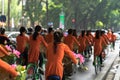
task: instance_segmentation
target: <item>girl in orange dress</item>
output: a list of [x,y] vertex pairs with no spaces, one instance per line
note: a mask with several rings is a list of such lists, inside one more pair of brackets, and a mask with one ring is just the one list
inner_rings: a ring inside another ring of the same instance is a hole
[[73,54],[73,53],[67,45],[61,42],[63,37],[63,34],[60,32],[56,31],[54,34],[54,42],[49,44],[48,44],[46,56],[47,60],[45,72],[45,77],[46,79],[44,80],[48,80],[47,77],[49,76],[56,75],[60,77],[60,80],[62,80],[63,74],[63,66],[62,62],[65,54],[65,52],[67,56],[68,55],[76,65],[77,61],[74,55]]
[[78,37],[76,29],[73,29],[73,35],[77,40]]
[[64,43],[68,45],[71,50],[73,51],[73,48],[75,42],[78,46],[80,46],[79,42],[77,40],[73,35],[73,30],[71,29],[68,30],[68,34],[65,38],[64,36]]
[[48,44],[49,43],[53,42],[53,32],[54,32],[52,27],[49,27],[48,29],[48,33],[49,34],[45,35],[45,40]]
[[37,64],[39,59],[40,51],[40,46],[42,42],[46,48],[47,46],[47,44],[44,39],[43,36],[40,35],[41,31],[41,26],[38,25],[36,26],[34,31],[36,32],[32,33],[34,34],[30,36],[29,45],[28,58],[28,63],[36,63]]
[[[86,36],[86,31],[84,29],[81,33],[81,34],[78,39],[78,40],[80,44],[79,49],[79,53],[82,53],[83,55],[83,51],[84,52],[89,41],[87,37]],[[86,52],[85,53],[86,55]]]
[[24,61],[22,65],[27,65],[28,60],[27,62],[28,51],[27,46],[29,39],[30,38],[26,35],[26,31],[25,27],[20,27],[20,31],[19,29],[20,33],[16,38],[17,46],[17,50],[21,53],[20,58],[23,59],[24,59]]
[[109,41],[105,33],[106,32],[102,30],[101,33],[101,37],[102,37],[104,41],[102,54],[103,59],[105,59],[106,55],[105,50],[106,49],[108,44],[109,44]]
[[[73,46],[73,51],[76,53],[78,53],[78,47],[79,47],[75,42]],[[77,41],[78,37],[76,29],[73,29],[73,35],[76,39]]]
[[91,30],[88,30],[86,35],[87,35],[92,45],[93,42],[93,39],[94,37],[91,32]]
[[[94,62],[97,55],[98,56],[100,57],[100,62],[103,66],[102,61],[102,56],[103,44],[105,44],[105,42],[103,38],[101,36],[101,31],[99,30],[97,30],[95,34],[96,34],[94,40],[93,39],[94,52]],[[93,64],[94,64],[94,63],[93,62]]]
[[107,46],[109,44],[109,40],[106,34],[105,35],[105,31],[101,31],[101,34],[104,39],[106,44],[104,45]]
[[[46,32],[46,35],[44,32],[44,36],[43,36],[45,40],[47,43],[48,44],[52,42],[53,42],[53,35],[54,31],[52,27],[49,27]],[[45,58],[46,49],[44,45],[42,43],[41,48],[41,53],[39,57],[40,60],[39,65],[42,69],[43,62],[44,56]],[[45,30],[44,29],[44,31],[45,31]]]
[[87,30],[86,34],[87,40],[86,46],[86,50],[85,50],[87,54],[87,57],[90,57],[92,53],[92,49],[93,37],[90,30]]

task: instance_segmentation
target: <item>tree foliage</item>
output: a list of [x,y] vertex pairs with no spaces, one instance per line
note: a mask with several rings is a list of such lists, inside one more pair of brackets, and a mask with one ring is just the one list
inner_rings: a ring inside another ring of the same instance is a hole
[[[46,1],[47,0],[40,0],[42,1],[41,2],[37,2],[39,0],[33,1],[35,0],[28,0],[26,1],[30,3],[29,4],[25,6],[27,7],[26,11],[29,17],[33,14],[33,10],[36,14],[40,14],[39,16],[32,18],[34,17],[31,17],[31,21],[35,21],[35,19],[36,17],[36,20],[39,20],[43,23],[41,24],[45,26],[48,24],[45,22],[53,22],[55,28],[59,26],[59,15],[62,10],[64,11],[65,15],[65,28],[76,28],[77,30],[80,29],[97,28],[106,28],[118,26],[120,23],[119,24],[120,7],[120,1],[118,0],[48,0],[49,1],[48,8],[48,15],[46,16],[47,11],[45,10],[42,10],[42,8],[44,8],[46,9],[46,6],[41,5],[41,7],[37,8],[39,6],[34,6],[37,5],[35,2],[39,3],[44,2],[45,5]],[[104,26],[100,27],[96,26],[96,22],[98,21],[104,24],[102,25]],[[76,22],[72,23],[72,19],[76,20],[74,21]],[[34,11],[32,7],[36,7]],[[29,5],[29,9],[28,7]],[[49,20],[46,20],[47,19]]]
[[[61,12],[62,10],[65,14],[65,29],[72,28],[76,28],[77,30],[82,29],[102,28],[111,28],[118,29],[120,25],[120,21],[119,23],[120,17],[120,0],[26,0],[26,4],[27,5],[23,6],[23,15],[16,15],[21,13],[21,11],[20,7],[18,8],[15,7],[19,7],[15,5],[18,4],[16,5],[20,4],[22,0],[16,0],[14,1],[12,0],[11,5],[12,10],[11,11],[11,16],[15,16],[17,21],[21,16],[24,16],[29,17],[30,21],[32,26],[34,26],[34,23],[37,21],[43,25],[43,27],[47,27],[47,23],[49,22],[53,22],[54,28],[60,27],[59,26],[59,15]],[[104,24],[100,27],[96,26],[96,22],[98,21]],[[74,19],[74,22],[71,21]],[[47,3],[46,1],[48,1],[48,5]],[[47,10],[48,8],[48,12]],[[47,6],[49,7],[46,7]]]
[[26,13],[25,17],[26,16],[29,16],[32,26],[34,26],[35,21],[39,21],[40,23],[40,19],[42,15],[41,16],[42,10],[42,3],[41,5],[42,0],[26,0],[26,7],[25,5],[24,15]]
[[[11,0],[10,3],[10,22],[12,22],[12,18],[14,18],[14,22],[16,26],[17,26],[21,17],[21,5],[17,5],[17,2],[20,0]],[[5,14],[7,19],[8,17],[8,0],[4,0],[4,16]],[[1,7],[3,6],[0,6],[0,9],[2,9]],[[2,3],[2,5],[3,5],[3,4]],[[3,10],[1,10],[1,11],[2,11]],[[8,22],[8,19],[7,20]],[[6,23],[7,25],[7,22]]]

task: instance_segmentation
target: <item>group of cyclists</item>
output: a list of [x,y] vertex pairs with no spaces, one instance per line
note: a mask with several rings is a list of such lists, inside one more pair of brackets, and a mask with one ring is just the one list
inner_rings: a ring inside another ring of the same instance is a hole
[[[22,65],[26,65],[26,66],[31,63],[33,63],[40,67],[40,71],[42,67],[43,69],[43,57],[42,53],[44,53],[44,58],[48,59],[47,60],[47,62],[45,64],[45,80],[49,80],[48,77],[54,75],[59,76],[60,80],[65,80],[64,77],[64,73],[67,72],[65,68],[70,68],[69,71],[72,70],[72,64],[78,64],[79,61],[75,57],[73,54],[74,51],[77,54],[82,54],[85,58],[89,58],[93,53],[95,59],[96,56],[99,56],[100,58],[101,65],[104,66],[103,64],[103,60],[105,57],[105,49],[106,49],[108,45],[112,44],[114,49],[116,37],[113,32],[109,29],[107,33],[103,30],[95,30],[97,31],[93,34],[92,35],[91,30],[82,30],[80,34],[77,34],[76,30],[74,29],[69,29],[67,30],[67,34],[61,29],[57,29],[55,30],[51,27],[50,27],[46,30],[42,30],[42,27],[39,25],[37,25],[33,28],[35,29],[31,28],[26,29],[26,28],[22,26],[19,30],[20,34],[16,37],[16,49],[21,53],[20,57],[23,62]],[[1,37],[6,35],[1,33],[4,28],[0,31],[1,32],[0,36],[0,40],[1,44],[2,44],[6,45],[6,40],[7,40],[7,42],[11,42],[9,40],[5,39],[1,43],[2,38]],[[72,60],[73,63],[70,63],[68,67],[67,67],[63,65],[68,64],[64,61],[66,58],[70,61]],[[18,76],[14,74],[19,74],[17,73],[11,73],[16,76]],[[93,60],[93,64],[94,66],[94,62]],[[69,75],[71,75],[70,73]],[[5,33],[5,30],[4,31]],[[43,73],[44,75],[44,72]]]

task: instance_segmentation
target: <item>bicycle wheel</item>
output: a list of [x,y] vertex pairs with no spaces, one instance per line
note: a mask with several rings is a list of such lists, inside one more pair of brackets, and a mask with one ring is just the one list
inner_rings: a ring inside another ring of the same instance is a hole
[[36,68],[35,64],[29,64],[27,67],[27,79],[34,79],[34,76],[36,72]]
[[94,68],[95,66],[95,70],[96,76],[101,70],[101,68],[100,57],[97,56],[96,58]]
[[98,64],[98,68],[100,72],[101,70],[101,68],[100,57],[97,58]]
[[35,75],[35,80],[42,80],[42,78],[41,74],[37,73]]
[[96,61],[94,66],[95,68],[95,72],[97,76],[98,73],[98,63]]

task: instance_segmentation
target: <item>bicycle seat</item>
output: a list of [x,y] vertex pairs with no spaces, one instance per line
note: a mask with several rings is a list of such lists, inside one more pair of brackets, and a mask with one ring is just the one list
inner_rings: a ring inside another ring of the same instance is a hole
[[53,76],[48,76],[48,80],[60,80],[60,77],[55,75],[51,75]]

